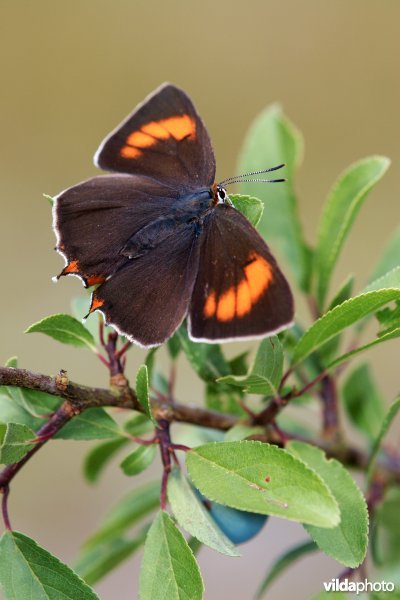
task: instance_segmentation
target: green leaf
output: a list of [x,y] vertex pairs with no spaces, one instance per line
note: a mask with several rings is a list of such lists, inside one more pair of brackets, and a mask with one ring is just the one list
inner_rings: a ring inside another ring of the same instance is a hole
[[205,444],[186,453],[186,463],[191,480],[200,491],[210,500],[244,511],[275,515],[291,520],[313,524],[323,527],[333,527],[338,524],[340,516],[337,504],[331,493],[321,478],[301,461],[293,457],[289,452],[265,443],[244,440],[246,441]]
[[7,392],[3,385],[0,389],[0,422],[7,423],[16,423],[25,424],[33,430],[37,430],[43,422],[43,420],[38,418],[33,417],[33,416],[20,406],[14,402]]
[[208,409],[223,413],[239,416],[243,416],[246,414],[239,402],[242,396],[242,392],[237,389],[232,389],[232,385],[226,385],[222,383],[214,384],[216,383],[207,383],[206,388],[206,406]]
[[139,474],[150,466],[156,455],[157,451],[156,444],[150,445],[141,445],[131,453],[121,462],[120,466],[125,475],[132,476]]
[[318,304],[321,310],[323,308],[333,270],[345,240],[360,208],[368,193],[382,177],[388,168],[390,163],[389,159],[379,156],[374,156],[362,160],[352,165],[341,175],[331,191],[320,221],[314,265],[316,278],[316,295]]
[[146,541],[140,575],[140,600],[202,600],[204,588],[200,572],[195,559],[185,539],[176,527],[170,517],[160,510],[150,529]]
[[[400,287],[400,267],[396,267],[385,273],[375,280],[370,283],[362,290],[362,294],[381,289],[392,289]],[[400,326],[400,316],[396,309],[392,311],[388,306],[388,308],[377,311],[376,316],[381,324],[381,328],[385,330],[385,320],[387,320],[387,313],[391,318],[392,322],[387,325],[388,329],[395,329]],[[368,322],[371,315],[370,315],[357,324],[357,331],[361,332]],[[399,300],[394,301],[398,307],[400,303]],[[378,335],[382,335],[389,331],[383,331]]]
[[89,451],[84,460],[83,469],[86,480],[90,483],[96,483],[105,467],[119,450],[129,443],[129,439],[121,437],[97,444]]
[[[293,184],[295,170],[301,160],[303,151],[303,141],[300,133],[286,117],[278,105],[272,105],[264,110],[256,119],[251,126],[246,137],[239,161],[238,173],[243,173],[263,169],[285,163],[286,167],[282,172],[282,176],[288,178],[287,182],[268,185],[254,183],[244,183],[241,187],[243,191],[251,196],[260,197],[266,206],[258,228],[263,236],[272,243],[286,259],[293,272],[298,285],[303,291],[307,291],[309,287],[310,263],[310,251],[304,240],[299,219]],[[276,176],[281,176],[279,171]]]
[[7,531],[3,535],[0,542],[0,581],[2,585],[6,600],[20,600],[29,598],[35,600],[88,600],[99,600],[95,592],[80,579],[71,569],[38,545],[31,539],[20,533]]
[[160,347],[152,347],[148,352],[145,359],[145,364],[147,368],[148,372],[147,374],[148,376],[148,380],[151,384],[152,381],[154,368],[155,366],[155,356]]
[[84,440],[107,439],[116,437],[120,435],[120,430],[117,424],[107,412],[103,408],[97,407],[87,409],[81,414],[75,417],[64,426],[57,434],[55,438],[59,439]]
[[85,328],[83,324],[70,315],[64,314],[57,314],[45,318],[29,327],[24,333],[38,332],[43,333],[62,343],[72,345],[78,347],[86,347],[93,351],[96,350],[94,338],[90,332]]
[[376,506],[375,515],[375,523],[374,534],[371,540],[371,549],[375,565],[383,566],[394,565],[398,568],[400,557],[400,513],[399,509],[400,495],[400,491],[399,487],[391,487],[386,492],[383,501]]
[[327,341],[331,339],[346,328],[367,316],[375,312],[380,308],[391,301],[400,299],[400,285],[395,289],[383,289],[371,291],[352,298],[337,306],[333,309],[326,313],[311,326],[304,334],[295,347],[293,353],[293,365],[297,364],[308,356]]
[[172,337],[168,339],[167,344],[167,348],[170,356],[172,360],[176,360],[179,355],[181,350],[181,346],[178,334],[176,332]]
[[150,419],[156,428],[159,425],[153,415],[151,407],[149,391],[149,386],[148,369],[146,365],[141,365],[138,370],[136,378],[136,392],[137,398],[144,410],[149,419]]
[[277,390],[267,378],[262,376],[251,373],[247,375],[237,376],[229,375],[218,379],[217,381],[224,384],[238,387],[246,393],[253,394],[259,394],[263,395],[274,396],[277,394]]
[[259,375],[268,379],[274,387],[278,386],[281,380],[283,371],[283,363],[284,359],[282,345],[278,337],[276,336],[265,338],[259,345],[251,371],[254,375]]
[[180,342],[187,359],[199,376],[205,381],[214,382],[217,378],[229,374],[229,366],[223,354],[219,344],[210,344],[194,342],[190,340],[185,325],[182,325],[177,332]]
[[384,308],[377,312],[376,316],[384,333],[387,333],[396,329],[400,326],[400,301],[396,301],[396,305],[394,308],[388,307]]
[[17,462],[21,459],[36,445],[28,442],[33,440],[36,436],[35,432],[25,425],[22,424],[12,423],[5,424],[0,422],[0,464],[12,464]]
[[342,392],[343,402],[350,421],[370,439],[375,439],[379,431],[384,415],[384,404],[373,379],[368,365],[364,363],[356,367],[346,380],[343,386]]
[[168,498],[170,505],[178,524],[193,536],[206,545],[223,554],[230,556],[241,556],[232,543],[219,528],[207,510],[197,494],[179,469],[174,468],[169,477],[168,482]]
[[249,351],[245,351],[231,359],[228,361],[229,369],[233,375],[242,375],[247,373],[248,369],[248,365],[247,361],[249,353]]
[[140,533],[131,539],[127,539],[123,537],[116,537],[100,545],[88,548],[84,548],[81,552],[74,566],[75,571],[90,585],[93,585],[103,578],[137,550],[144,544],[146,538],[147,528],[144,528]]
[[110,510],[99,527],[88,539],[85,543],[85,547],[93,547],[106,542],[120,535],[139,521],[159,506],[160,490],[160,481],[155,481],[138,487],[123,498]]
[[400,286],[400,266],[394,268],[387,272],[377,279],[367,285],[362,291],[362,293],[366,293],[372,291],[386,289],[398,289]]
[[323,451],[318,448],[302,442],[290,441],[287,447],[296,457],[304,461],[307,466],[315,470],[322,478],[333,494],[340,508],[341,520],[337,526],[329,530],[306,525],[306,529],[321,550],[341,563],[354,569],[361,564],[366,554],[368,543],[368,514],[366,502],[360,490],[346,469],[335,459],[327,459]]
[[369,279],[370,282],[375,280],[381,277],[386,273],[390,271],[395,267],[399,266],[400,262],[400,226],[395,232],[393,236],[389,241],[385,248],[381,257],[375,267]]
[[317,546],[313,541],[308,541],[291,548],[278,557],[272,565],[257,592],[255,598],[255,600],[261,599],[270,586],[276,579],[276,578],[300,558],[308,554],[317,550]]
[[376,438],[371,452],[367,471],[368,479],[370,480],[373,472],[376,459],[380,449],[381,444],[386,434],[389,429],[392,422],[396,416],[400,409],[400,396],[392,403],[381,425],[379,433]]
[[264,205],[262,201],[256,197],[245,195],[238,194],[234,195],[229,194],[229,197],[233,204],[235,208],[243,214],[250,222],[255,228],[260,221],[264,209]]
[[277,336],[273,336],[265,339],[261,342],[258,348],[253,365],[247,375],[229,375],[218,379],[217,381],[223,383],[240,387],[244,392],[249,393],[260,394],[274,396],[277,394],[277,388],[282,377],[283,367],[283,351],[281,343]]
[[[339,348],[342,336],[338,335],[331,339],[320,347],[318,351],[318,357],[323,367],[336,356]],[[328,308],[328,311],[343,303],[351,297],[354,283],[354,279],[353,275],[350,275],[342,284],[332,300]]]

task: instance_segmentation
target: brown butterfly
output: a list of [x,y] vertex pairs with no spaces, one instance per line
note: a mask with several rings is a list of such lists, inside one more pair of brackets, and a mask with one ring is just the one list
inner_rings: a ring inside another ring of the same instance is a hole
[[71,274],[79,276],[87,287],[95,285],[89,313],[100,310],[109,324],[132,341],[144,347],[156,346],[167,340],[187,316],[189,336],[195,341],[215,342],[269,336],[289,327],[293,318],[293,298],[288,284],[265,242],[251,224],[231,203],[224,186],[242,180],[244,175],[215,184],[215,157],[207,130],[188,96],[172,84],[164,84],[154,92],[120,125],[104,140],[95,156],[95,165],[117,174],[95,177],[68,189],[57,196],[54,205],[53,224],[57,239],[57,251],[65,257],[66,265],[59,277]]

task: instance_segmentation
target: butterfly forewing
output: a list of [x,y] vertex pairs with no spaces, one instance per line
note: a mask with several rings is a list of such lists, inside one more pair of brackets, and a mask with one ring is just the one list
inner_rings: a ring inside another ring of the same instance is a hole
[[215,175],[215,160],[211,142],[205,127],[190,99],[182,90],[170,84],[164,84],[139,105],[131,115],[107,137],[100,147],[95,158],[95,163],[103,169],[131,174],[138,173],[159,180],[177,190],[193,190],[213,183]]
[[215,341],[271,335],[289,326],[293,319],[293,301],[289,286],[264,241],[243,215],[229,205],[218,205],[205,221],[201,247],[201,260],[189,312],[189,331],[192,338],[196,340]]
[[65,257],[66,265],[62,274],[72,274],[80,276],[88,286],[102,282],[129,260],[120,252],[131,237],[144,226],[167,213],[179,194],[167,186],[146,177],[134,176],[113,175],[96,177],[75,186],[61,193],[56,199],[53,211],[53,223],[57,236],[57,250]]

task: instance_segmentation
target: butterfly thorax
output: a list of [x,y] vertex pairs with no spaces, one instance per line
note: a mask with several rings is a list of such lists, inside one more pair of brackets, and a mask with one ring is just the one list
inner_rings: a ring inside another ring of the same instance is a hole
[[146,254],[168,238],[190,228],[193,229],[196,236],[200,235],[202,231],[204,218],[213,208],[216,203],[214,197],[213,188],[206,188],[195,192],[182,195],[174,202],[166,214],[151,221],[132,235],[121,250],[120,253],[130,259],[136,259]]

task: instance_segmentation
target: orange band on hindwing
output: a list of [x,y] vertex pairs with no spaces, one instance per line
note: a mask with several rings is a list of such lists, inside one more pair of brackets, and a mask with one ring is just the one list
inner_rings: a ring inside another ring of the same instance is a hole
[[256,304],[273,280],[273,272],[271,264],[261,256],[255,252],[250,254],[249,259],[250,262],[244,267],[244,279],[236,286],[230,288],[222,294],[217,301],[214,289],[211,291],[206,300],[203,311],[204,317],[209,318],[215,317],[219,321],[230,321],[235,317],[243,317],[251,312],[252,307]]

